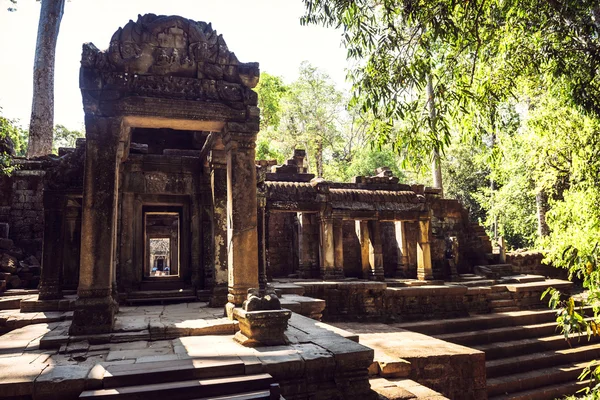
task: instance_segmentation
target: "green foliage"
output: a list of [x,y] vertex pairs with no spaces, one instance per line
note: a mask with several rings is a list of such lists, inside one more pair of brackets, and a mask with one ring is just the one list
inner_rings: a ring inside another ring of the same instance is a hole
[[85,137],[84,133],[80,131],[67,129],[64,125],[57,124],[54,129],[53,147],[53,151],[56,155],[58,152],[58,148],[63,147],[76,147],[76,139]]
[[28,133],[18,126],[16,121],[0,116],[0,175],[5,174],[11,174],[14,170],[14,166],[11,165],[11,160],[12,156],[24,156],[27,149],[27,143]]
[[256,160],[269,160],[276,159],[278,164],[282,164],[286,159],[286,155],[278,149],[275,146],[269,139],[263,137],[259,137],[257,141],[256,148]]
[[281,98],[284,96],[288,89],[281,78],[264,72],[261,75],[259,83],[255,89],[258,94],[258,105],[261,111],[261,119],[260,126],[261,130],[270,129],[275,129],[279,128],[281,109]]
[[[391,125],[401,123],[402,129],[415,135],[404,134],[401,144],[408,152],[447,147],[449,135],[448,127],[452,114],[460,114],[473,105],[489,114],[501,102],[512,96],[519,78],[543,75],[551,85],[558,78],[564,80],[564,89],[574,103],[600,117],[600,53],[598,16],[600,7],[595,0],[570,0],[561,2],[538,0],[480,0],[459,2],[447,0],[416,1],[374,0],[343,1],[333,0],[304,0],[306,12],[300,23],[342,27],[342,40],[353,66],[348,75],[353,85],[353,103]],[[423,91],[430,77],[433,81],[437,109],[438,129],[432,129],[437,123],[423,112]]]

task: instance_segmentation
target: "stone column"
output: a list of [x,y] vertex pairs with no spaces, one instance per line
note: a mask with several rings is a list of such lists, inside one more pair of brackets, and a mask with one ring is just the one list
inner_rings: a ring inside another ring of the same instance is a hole
[[402,274],[404,278],[408,277],[409,260],[408,255],[408,247],[406,235],[405,225],[405,221],[394,221],[395,229],[395,233],[398,249],[398,271],[402,271]]
[[228,296],[227,315],[232,317],[232,309],[236,306],[240,306],[247,297],[248,288],[258,288],[258,252],[257,219],[256,175],[255,162],[255,145],[256,135],[252,133],[242,133],[226,132],[224,140],[227,156],[227,221],[228,277]]
[[321,278],[326,279],[335,279],[335,265],[333,223],[333,219],[329,216],[320,213],[318,220],[320,229],[319,234],[319,244],[320,266]]
[[317,262],[317,251],[314,218],[314,214],[306,213],[298,213],[298,250],[299,274],[300,278],[313,278],[313,269]]
[[122,131],[121,120],[114,118],[101,118],[86,116],[86,159],[85,163],[82,217],[82,234],[79,287],[70,334],[90,334],[111,332],[114,321],[114,316],[118,309],[118,305],[113,296],[114,254],[118,192],[119,149]]
[[258,261],[259,283],[259,292],[260,296],[264,296],[266,294],[267,284],[267,277],[266,273],[267,265],[267,248],[266,207],[266,190],[264,184],[266,176],[266,170],[257,166],[258,183],[257,192],[257,224],[258,246]]
[[381,235],[380,222],[376,220],[368,220],[369,240],[369,262],[371,269],[370,279],[374,280],[383,281],[384,279],[383,251],[382,250]]
[[[213,276],[214,282],[210,303],[212,307],[224,306],[227,302],[228,268],[227,235],[227,156],[225,150],[217,150],[213,149],[210,154],[209,160],[210,168],[210,178],[212,197],[212,238],[213,258],[212,262],[214,270]],[[215,144],[218,148],[223,149],[220,136]]]
[[356,234],[359,240],[360,246],[362,275],[363,279],[372,279],[372,271],[370,261],[370,241],[369,236],[368,221],[361,221],[357,220],[355,223]]
[[419,220],[419,230],[417,248],[417,278],[420,280],[433,280],[433,273],[431,260],[430,243],[430,217],[428,216]]
[[50,300],[63,298],[61,286],[63,263],[63,253],[62,248],[66,200],[64,193],[55,191],[44,190],[43,194],[44,210],[44,231],[42,261],[42,266],[39,289],[39,300]]
[[343,237],[343,219],[339,218],[335,218],[333,221],[333,228],[334,250],[334,273],[337,278],[344,278],[344,260]]

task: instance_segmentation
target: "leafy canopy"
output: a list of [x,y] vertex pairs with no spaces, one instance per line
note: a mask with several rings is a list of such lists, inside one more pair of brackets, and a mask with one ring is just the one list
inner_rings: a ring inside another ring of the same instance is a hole
[[[435,150],[448,146],[449,134],[447,128],[451,114],[467,112],[469,104],[476,104],[491,116],[495,107],[513,94],[515,84],[520,77],[543,76],[550,84],[557,78],[564,79],[564,88],[570,100],[587,112],[600,116],[600,78],[597,73],[600,62],[600,4],[595,0],[475,0],[467,1],[445,0],[304,0],[306,12],[300,22],[304,24],[318,24],[342,28],[342,41],[353,64],[347,75],[354,86],[352,102],[372,112],[390,126],[402,121],[406,130],[419,137],[420,143],[410,144],[411,135],[403,135],[400,139],[410,152],[425,145]],[[434,132],[428,137],[422,130],[424,118],[416,118],[423,110],[422,93],[429,76],[433,76],[441,135]],[[388,139],[386,131],[379,131],[384,140]]]

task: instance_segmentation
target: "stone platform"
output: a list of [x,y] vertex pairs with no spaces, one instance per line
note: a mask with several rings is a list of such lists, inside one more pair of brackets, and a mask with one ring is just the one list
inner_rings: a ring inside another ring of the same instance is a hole
[[[369,389],[368,367],[373,361],[373,350],[355,342],[356,335],[294,313],[286,331],[290,344],[281,346],[248,348],[237,343],[232,339],[238,323],[221,318],[222,309],[212,309],[197,303],[161,306],[122,307],[117,317],[116,332],[106,335],[93,335],[85,337],[70,337],[58,333],[67,332],[71,321],[54,322],[33,324],[13,330],[0,337],[0,398],[23,396],[38,399],[75,399],[85,390],[101,391],[113,387],[127,387],[122,392],[134,393],[140,382],[140,374],[159,367],[165,371],[178,370],[182,375],[172,374],[171,381],[164,383],[165,375],[160,375],[165,387],[184,386],[209,369],[213,375],[228,368],[242,368],[241,374],[270,374],[281,386],[282,396],[288,399],[376,399],[377,394]],[[120,370],[120,382],[114,383],[115,368]]]
[[393,324],[335,323],[336,327],[359,335],[361,344],[374,349],[374,362],[370,369],[370,374],[379,378],[395,380],[400,379],[410,379],[436,391],[451,399],[486,399],[486,379],[485,356],[483,352],[418,333],[405,330]]
[[478,279],[474,275],[466,281],[422,281],[411,279],[389,279],[383,282],[354,279],[321,280],[279,279],[270,285],[276,290],[280,288],[288,293],[302,293],[305,297],[323,299],[327,305],[322,314],[323,321],[330,322],[361,321],[393,323],[434,319],[461,318],[469,315],[545,308],[547,302],[541,300],[541,294],[550,286],[567,293],[571,290],[572,282],[533,275],[506,276],[496,280]]

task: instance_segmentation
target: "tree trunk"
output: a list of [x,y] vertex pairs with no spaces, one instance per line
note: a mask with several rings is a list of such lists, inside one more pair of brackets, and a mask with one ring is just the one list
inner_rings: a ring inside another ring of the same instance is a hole
[[314,157],[315,159],[316,166],[317,172],[317,177],[322,179],[323,175],[323,146],[322,139],[318,138],[316,142],[315,153]]
[[538,225],[538,236],[541,238],[545,237],[549,235],[549,228],[546,222],[546,214],[548,210],[548,205],[546,193],[541,189],[536,195],[536,202]]
[[52,147],[54,116],[54,72],[56,44],[64,9],[65,0],[42,0],[38,30],[34,65],[33,98],[29,132],[28,158],[45,155],[51,153]]
[[[428,104],[431,127],[432,131],[437,139],[437,132],[436,128],[437,122],[437,114],[435,106],[435,100],[433,87],[431,75],[429,74],[427,77],[427,88]],[[441,195],[443,198],[443,185],[441,167],[439,150],[436,148],[434,148],[432,156],[432,164],[433,184],[434,188],[437,188],[441,190]]]

